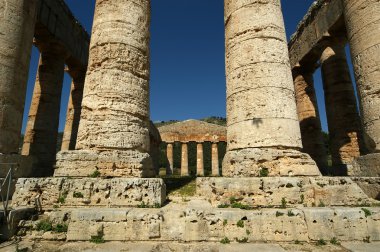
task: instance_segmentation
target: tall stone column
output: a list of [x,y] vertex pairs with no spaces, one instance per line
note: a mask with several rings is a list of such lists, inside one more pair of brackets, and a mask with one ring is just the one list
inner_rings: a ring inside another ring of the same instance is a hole
[[71,152],[64,151],[58,154],[55,176],[72,176],[85,177],[97,170],[102,176],[119,177],[150,177],[155,175],[149,151],[149,87],[150,71],[149,66],[150,52],[149,48],[150,36],[150,0],[122,0],[110,2],[103,0],[97,0],[96,5],[90,47],[90,54],[83,96],[81,116],[77,140],[76,151]]
[[85,70],[77,69],[72,69],[71,70],[69,66],[69,73],[72,78],[71,89],[67,110],[66,122],[63,136],[61,150],[74,150],[76,143],[81,112],[81,107],[83,96],[83,92],[85,77]]
[[186,143],[182,143],[181,150],[181,176],[189,176],[188,159],[188,144]]
[[203,143],[197,143],[197,176],[204,176],[204,164],[203,147]]
[[[343,0],[345,20],[351,52],[351,56],[354,68],[356,81],[359,94],[361,109],[361,116],[363,128],[363,135],[366,147],[372,153],[380,153],[380,98],[379,94],[380,90],[380,17],[380,2],[376,0]],[[378,163],[376,167],[380,170]]]
[[231,177],[248,177],[259,176],[261,169],[268,169],[270,176],[321,175],[314,161],[306,154],[300,152],[302,146],[300,128],[297,114],[294,90],[280,0],[261,1],[251,0],[225,0],[226,75],[227,79],[227,152],[223,162],[223,175]]
[[173,149],[173,143],[167,143],[167,147],[166,151],[168,162],[166,169],[166,175],[172,175],[174,170],[174,166]]
[[330,148],[332,156],[332,162],[335,167],[334,172],[339,175],[343,175],[347,174],[346,165],[351,163],[355,158],[360,156],[360,148],[361,128],[359,115],[357,109],[357,104],[346,56],[344,40],[331,38],[326,41],[327,46],[323,52],[320,60],[322,76],[324,87],[325,99],[330,141]]
[[211,149],[211,153],[212,171],[212,175],[215,176],[220,176],[219,167],[218,149],[218,143],[212,143]]
[[22,155],[30,155],[35,157],[37,161],[33,166],[33,175],[37,177],[42,176],[52,176],[54,172],[55,157],[57,150],[57,143],[59,120],[61,97],[64,74],[64,69],[65,61],[61,50],[50,44],[37,44],[41,52],[36,80],[24,138],[24,143],[22,149]]
[[[34,31],[36,16],[36,6],[37,0],[0,0],[0,94],[0,153],[5,154],[17,154],[19,151],[19,147],[21,136],[22,120],[23,116],[29,67]],[[4,156],[0,159],[7,162],[10,161],[3,160]]]
[[293,75],[297,107],[298,118],[300,122],[301,133],[302,139],[303,151],[310,155],[316,162],[321,171],[325,171],[327,167],[327,150],[324,142],[319,114],[314,86],[313,69],[307,69],[298,65],[293,70]]

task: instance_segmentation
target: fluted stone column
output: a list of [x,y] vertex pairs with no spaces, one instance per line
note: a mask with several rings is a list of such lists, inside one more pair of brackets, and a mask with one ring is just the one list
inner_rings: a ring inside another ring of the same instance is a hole
[[19,151],[19,147],[21,135],[22,121],[23,116],[29,67],[34,31],[36,16],[36,6],[37,0],[0,0],[0,153],[5,154],[17,154]]
[[149,67],[150,17],[150,0],[123,0],[115,1],[97,0],[94,18],[90,48],[90,55],[83,96],[81,116],[77,140],[76,151],[71,152],[64,151],[59,153],[57,157],[57,168],[54,176],[87,176],[97,170],[102,176],[121,177],[148,177],[156,175],[149,152],[149,87],[150,71]]
[[61,150],[74,150],[75,148],[77,137],[80,118],[81,112],[81,105],[83,97],[83,92],[85,77],[85,70],[71,69],[69,67],[69,73],[72,77],[71,90],[67,110],[66,122],[63,136]]
[[269,176],[320,175],[319,171],[314,161],[306,154],[300,152],[302,146],[300,128],[297,114],[293,83],[289,61],[288,51],[280,0],[259,1],[253,0],[225,0],[226,75],[227,79],[227,152],[223,162],[223,175],[231,177],[246,177],[259,176],[260,170],[265,168],[269,170]]
[[204,176],[204,164],[203,147],[203,143],[197,143],[197,176]]
[[359,115],[357,109],[356,99],[350,74],[344,47],[344,40],[330,38],[326,41],[327,45],[321,56],[321,70],[324,87],[325,99],[330,141],[330,148],[332,157],[332,161],[336,174],[343,175],[347,173],[344,165],[350,164],[355,158],[360,156],[360,146],[361,128]]
[[298,65],[293,70],[293,75],[297,107],[298,118],[300,122],[301,133],[302,139],[303,151],[310,155],[316,162],[321,171],[325,171],[327,167],[327,150],[324,142],[319,114],[314,86],[313,71],[312,69],[307,69]]
[[167,143],[167,147],[166,151],[168,163],[166,169],[166,175],[172,175],[174,170],[174,166],[173,149],[173,143]]
[[219,167],[218,149],[218,143],[212,143],[211,149],[211,153],[212,171],[212,175],[215,176],[220,176]]
[[33,173],[35,177],[44,176],[52,176],[54,172],[55,157],[57,150],[57,143],[59,120],[62,87],[64,76],[64,67],[65,63],[63,54],[60,48],[55,48],[54,45],[46,44],[38,44],[41,53],[39,63],[33,95],[27,122],[22,150],[22,155],[30,155],[36,157],[37,162],[33,167]]
[[[362,124],[364,129],[363,135],[366,147],[372,153],[380,153],[380,67],[380,2],[377,0],[343,0],[345,21],[348,34],[348,38],[350,46],[352,60],[354,68],[356,81],[360,99]],[[377,164],[378,167],[380,171],[379,163]]]
[[189,176],[188,159],[188,144],[186,143],[182,143],[181,150],[181,176]]

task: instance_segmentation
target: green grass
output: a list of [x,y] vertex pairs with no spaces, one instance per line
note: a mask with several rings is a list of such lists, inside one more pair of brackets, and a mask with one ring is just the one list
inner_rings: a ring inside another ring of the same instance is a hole
[[362,208],[363,211],[365,215],[365,217],[371,216],[372,214],[373,213],[369,210],[365,208]]
[[45,231],[43,232],[51,231],[53,229],[52,222],[49,220],[42,220],[38,222],[36,226],[36,230],[39,231]]
[[333,237],[330,241],[331,244],[336,245],[340,245],[340,242],[335,238],[337,237]]
[[66,224],[57,224],[57,225],[53,227],[53,231],[58,233],[67,232],[68,228],[68,225]]
[[287,205],[287,203],[286,198],[282,198],[281,203],[281,208],[285,209]]
[[84,195],[80,192],[73,192],[73,197],[76,198],[84,198]]
[[237,226],[241,228],[244,228],[244,221],[243,220],[239,220],[237,223]]
[[326,241],[323,239],[319,239],[316,244],[318,246],[322,246],[327,245]]
[[169,195],[178,195],[184,197],[191,197],[195,195],[196,191],[196,182],[195,178],[191,177],[186,177],[172,176],[170,177],[163,177],[163,179],[166,185],[167,193]]
[[292,210],[289,210],[287,214],[290,218],[291,217],[295,216],[295,215]]
[[97,244],[100,244],[105,242],[103,236],[103,234],[100,234],[96,236],[91,236],[90,242]]
[[269,172],[268,168],[261,168],[259,172],[259,177],[268,177],[269,173]]
[[230,240],[226,237],[224,237],[220,242],[220,243],[225,244],[229,244],[230,242]]
[[90,173],[89,177],[94,178],[96,178],[100,176],[102,174],[97,170],[95,170],[91,175]]
[[279,217],[284,215],[284,213],[277,211],[276,212],[276,217]]

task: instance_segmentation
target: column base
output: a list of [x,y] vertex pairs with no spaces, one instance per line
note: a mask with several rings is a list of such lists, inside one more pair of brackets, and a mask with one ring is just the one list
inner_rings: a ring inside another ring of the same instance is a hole
[[309,155],[296,150],[288,149],[280,150],[282,149],[266,148],[249,148],[245,149],[228,151],[225,156],[223,162],[223,176],[228,177],[252,177],[275,176],[322,176],[314,160]]
[[380,177],[380,153],[372,153],[374,154],[369,154],[356,158],[351,164],[347,166],[347,172],[349,176],[373,177]]
[[256,178],[196,178],[196,191],[198,196],[207,199],[215,207],[239,207],[243,206],[252,207],[288,207],[335,206],[349,206],[370,205],[378,201],[368,197],[358,185],[349,178],[345,177],[278,177]]
[[13,168],[13,172],[12,177],[15,178],[25,177],[29,177],[34,174],[33,173],[33,164],[34,164],[36,160],[31,156],[27,156],[15,154],[11,154],[1,155],[0,153],[0,176],[1,178],[5,178],[9,170],[10,166],[9,164],[16,164],[12,166]]
[[163,205],[166,200],[166,186],[163,180],[158,178],[114,178],[110,179],[100,178],[22,178],[17,180],[16,189],[12,203],[13,207],[34,207],[38,187],[42,191],[40,199],[43,210],[55,209],[61,207],[135,207],[139,206],[152,207],[158,207]]
[[80,150],[76,150],[72,151],[62,151],[57,154],[57,159],[56,168],[54,173],[54,177],[89,177],[95,175],[102,177],[131,177],[135,178],[150,177],[155,177],[155,173],[151,158],[148,153],[142,153],[135,150],[128,150],[122,151],[118,150],[106,151]]

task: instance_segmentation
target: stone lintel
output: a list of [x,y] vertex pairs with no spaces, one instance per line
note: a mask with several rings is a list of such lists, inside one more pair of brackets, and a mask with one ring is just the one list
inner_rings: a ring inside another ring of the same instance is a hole
[[368,204],[376,201],[369,198],[357,184],[347,177],[274,177],[252,178],[210,178],[197,178],[196,184],[197,188],[197,195],[211,201],[211,204],[215,207],[222,204],[231,204],[230,200],[232,196],[238,202],[253,207],[282,207],[284,198],[287,206],[347,206],[354,206]]
[[35,198],[40,188],[42,192],[40,199],[43,211],[59,207],[129,207],[138,206],[143,204],[151,207],[163,205],[166,200],[166,186],[162,179],[156,178],[114,178],[110,179],[100,178],[22,178],[17,180],[16,190],[13,196],[12,207],[30,207],[35,205]]
[[155,173],[150,155],[147,153],[142,153],[136,150],[112,150],[108,151],[82,150],[75,150],[73,151],[62,151],[57,154],[56,168],[54,174],[55,177],[88,177],[95,172],[98,171],[100,176],[105,177],[129,177],[133,178],[150,177],[154,177]]

